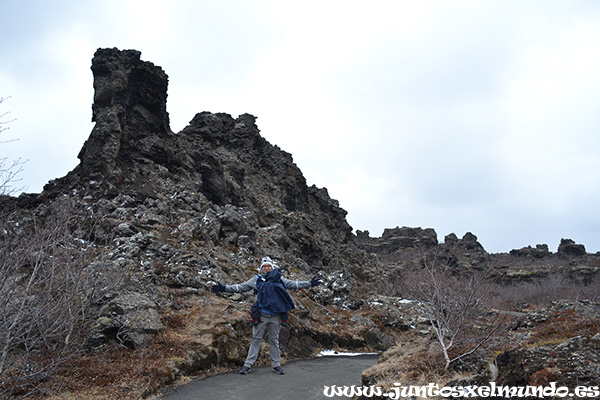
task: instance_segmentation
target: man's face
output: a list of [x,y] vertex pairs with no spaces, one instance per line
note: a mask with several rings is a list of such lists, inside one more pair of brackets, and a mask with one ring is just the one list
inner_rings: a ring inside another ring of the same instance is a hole
[[264,264],[261,269],[261,272],[264,274],[266,274],[272,271],[273,270],[273,266],[270,264]]

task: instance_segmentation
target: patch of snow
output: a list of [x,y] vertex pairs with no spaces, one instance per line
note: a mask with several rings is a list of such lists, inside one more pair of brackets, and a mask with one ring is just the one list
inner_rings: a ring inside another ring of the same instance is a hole
[[325,351],[321,351],[318,355],[318,357],[333,356],[352,356],[371,355],[377,355],[380,353],[362,353],[342,352],[334,350],[323,350]]

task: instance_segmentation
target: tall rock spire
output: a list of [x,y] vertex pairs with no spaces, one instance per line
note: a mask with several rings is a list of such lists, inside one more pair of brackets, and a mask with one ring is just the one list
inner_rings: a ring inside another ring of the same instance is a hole
[[119,180],[127,164],[131,164],[131,155],[134,149],[143,151],[149,137],[153,142],[172,135],[169,125],[169,118],[166,108],[168,77],[162,69],[149,62],[140,61],[141,52],[134,50],[98,49],[94,56],[91,67],[94,77],[94,103],[92,107],[93,114],[92,119],[96,124],[78,156],[81,161],[82,174],[87,177],[107,180],[114,183]]

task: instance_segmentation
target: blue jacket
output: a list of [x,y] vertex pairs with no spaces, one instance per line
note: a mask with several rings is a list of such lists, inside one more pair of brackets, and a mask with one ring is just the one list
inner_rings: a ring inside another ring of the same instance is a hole
[[258,276],[256,284],[258,292],[259,309],[270,314],[280,314],[286,312],[295,308],[293,301],[289,295],[284,284],[281,279],[281,269],[274,269],[265,276]]
[[[229,285],[225,285],[225,291],[231,293],[240,293],[252,290],[259,290],[258,286],[259,276],[262,280],[266,278],[257,274],[245,282],[238,284]],[[278,267],[273,270],[266,276],[268,276],[277,270],[279,272],[273,276],[278,275],[282,284],[283,284],[285,289],[289,290],[293,290],[306,289],[312,287],[310,281],[304,281],[292,280],[282,277],[281,276],[281,271]],[[281,312],[269,312],[265,307],[265,312],[275,314]],[[259,293],[259,301],[260,299],[260,295]]]

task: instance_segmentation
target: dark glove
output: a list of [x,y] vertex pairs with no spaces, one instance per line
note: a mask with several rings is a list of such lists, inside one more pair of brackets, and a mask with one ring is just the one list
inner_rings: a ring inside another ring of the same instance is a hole
[[226,291],[225,290],[225,286],[218,282],[217,283],[217,284],[212,286],[211,289],[213,293],[222,292]]
[[318,286],[323,282],[316,277],[316,276],[311,279],[310,283],[312,287]]

